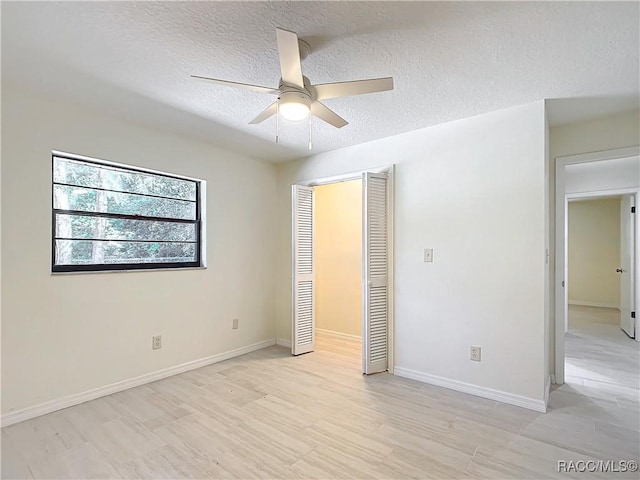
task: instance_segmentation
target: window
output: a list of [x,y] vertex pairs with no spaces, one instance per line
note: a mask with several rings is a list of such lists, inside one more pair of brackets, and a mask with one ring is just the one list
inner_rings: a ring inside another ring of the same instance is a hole
[[201,216],[200,199],[202,182],[161,173],[57,154],[53,154],[52,272],[69,272],[192,267],[201,266]]

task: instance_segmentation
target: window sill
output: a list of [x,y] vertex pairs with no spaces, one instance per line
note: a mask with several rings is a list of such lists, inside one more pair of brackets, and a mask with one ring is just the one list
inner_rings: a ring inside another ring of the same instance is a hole
[[148,273],[159,272],[167,272],[171,271],[174,272],[178,271],[195,270],[205,270],[208,268],[205,266],[201,266],[197,267],[166,268],[142,269],[134,269],[112,270],[88,271],[59,272],[50,272],[51,276],[81,275],[92,274],[102,274],[133,273],[133,272],[137,273],[144,272]]

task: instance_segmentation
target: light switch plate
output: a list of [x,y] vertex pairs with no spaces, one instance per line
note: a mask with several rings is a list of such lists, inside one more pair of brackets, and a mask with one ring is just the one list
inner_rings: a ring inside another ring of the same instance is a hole
[[424,262],[433,262],[433,249],[431,248],[425,248],[424,251]]

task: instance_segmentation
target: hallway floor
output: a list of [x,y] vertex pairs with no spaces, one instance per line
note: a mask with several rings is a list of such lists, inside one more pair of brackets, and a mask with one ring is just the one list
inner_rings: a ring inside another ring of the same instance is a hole
[[565,338],[566,360],[566,383],[598,389],[610,396],[613,392],[617,398],[625,398],[627,394],[637,400],[639,395],[640,379],[640,343],[628,337],[620,328],[620,313],[617,309],[579,306],[571,305],[569,309],[569,331]]

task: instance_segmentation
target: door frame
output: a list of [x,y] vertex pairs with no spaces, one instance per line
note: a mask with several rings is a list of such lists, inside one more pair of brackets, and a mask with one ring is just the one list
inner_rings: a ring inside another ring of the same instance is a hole
[[[325,177],[319,177],[300,181],[296,181],[292,184],[312,187],[356,180],[362,180],[364,173],[386,173],[388,177],[387,186],[388,184],[388,243],[387,241],[388,252],[388,348],[387,353],[389,373],[394,374],[395,359],[394,298],[394,249],[393,245],[394,219],[394,184],[395,164],[389,165],[350,172],[340,175]],[[365,210],[365,206],[363,202],[361,217],[364,221]],[[361,279],[363,284],[367,281],[363,270]],[[292,212],[292,217],[295,213],[296,212]],[[291,293],[293,299],[293,290]]]
[[[569,165],[594,162],[636,156],[640,156],[640,145],[623,148],[575,155],[555,157],[555,258],[555,330],[554,334],[555,352],[555,362],[554,383],[563,385],[565,377],[565,331],[568,320],[568,263],[567,258],[568,240],[568,226],[567,217],[569,199],[602,196],[636,194],[636,201],[638,201],[639,189],[633,188],[582,192],[567,194],[565,190],[565,167]],[[638,243],[640,222],[636,221],[636,244]],[[635,284],[638,292],[638,268],[636,268]],[[639,252],[636,252],[636,267],[638,263]],[[636,305],[638,301],[638,295],[636,295]]]

